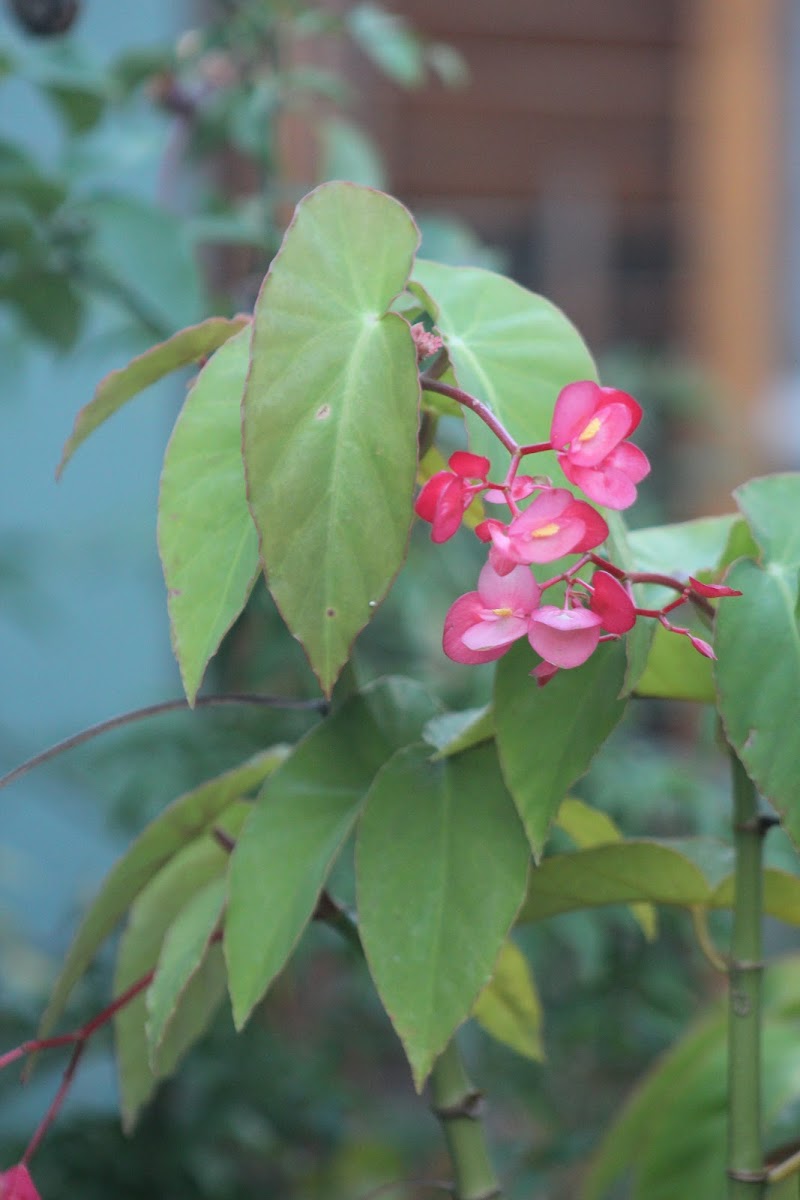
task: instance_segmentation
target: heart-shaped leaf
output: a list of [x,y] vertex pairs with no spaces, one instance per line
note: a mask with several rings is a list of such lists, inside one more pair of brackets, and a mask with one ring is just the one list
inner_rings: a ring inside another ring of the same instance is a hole
[[301,202],[262,287],[254,317],[252,363],[245,394],[244,449],[249,501],[258,531],[268,586],[289,628],[301,642],[326,694],[331,690],[356,635],[370,619],[404,560],[411,521],[416,462],[419,389],[415,349],[406,320],[388,309],[394,297],[404,288],[418,242],[418,232],[406,209],[388,196],[356,185],[338,183],[321,186]]

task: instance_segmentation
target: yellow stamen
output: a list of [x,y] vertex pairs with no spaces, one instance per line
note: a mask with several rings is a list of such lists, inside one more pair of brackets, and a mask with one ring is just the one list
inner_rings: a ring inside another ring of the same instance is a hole
[[530,532],[530,538],[539,538],[551,536],[559,531],[560,527],[558,523],[552,522]]
[[509,607],[503,607],[492,610],[499,617],[508,617],[513,615],[513,610]]
[[594,417],[587,425],[576,440],[581,443],[591,440],[597,433],[601,427],[602,423],[600,417]]

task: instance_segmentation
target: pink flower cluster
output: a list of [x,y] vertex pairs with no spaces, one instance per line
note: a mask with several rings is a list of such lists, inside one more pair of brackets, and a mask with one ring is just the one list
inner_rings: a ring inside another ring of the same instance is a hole
[[[694,596],[707,604],[707,598],[735,594],[729,589],[692,580],[685,586],[674,581],[680,596],[660,611],[637,609],[625,571],[593,553],[608,538],[608,523],[594,507],[546,478],[517,475],[522,457],[546,450],[554,450],[564,474],[592,500],[613,509],[625,509],[636,499],[636,486],[651,469],[645,453],[625,439],[640,423],[642,411],[635,399],[620,391],[584,381],[565,386],[556,401],[548,443],[519,448],[502,485],[489,481],[490,460],[461,450],[449,458],[449,467],[429,479],[418,496],[414,511],[432,525],[431,539],[440,544],[454,535],[474,498],[481,493],[488,503],[504,503],[510,511],[510,521],[487,518],[476,527],[476,535],[489,546],[488,560],[480,572],[477,589],[457,598],[446,616],[442,648],[452,660],[473,665],[499,659],[516,640],[526,637],[541,661],[532,673],[541,686],[560,669],[576,667],[587,661],[600,642],[620,637],[633,627],[639,615],[656,617],[666,628],[688,637],[699,652],[714,657],[709,645],[668,620],[667,613]],[[539,584],[530,571],[531,565],[549,563],[571,553],[580,556],[570,568]],[[546,591],[557,584],[565,584],[562,603],[541,603]],[[589,562],[597,566],[589,582],[577,575]]]

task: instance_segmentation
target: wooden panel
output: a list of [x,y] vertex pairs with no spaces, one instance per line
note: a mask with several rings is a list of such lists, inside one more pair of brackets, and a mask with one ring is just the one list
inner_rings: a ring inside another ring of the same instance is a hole
[[609,41],[649,43],[675,41],[677,36],[674,4],[665,0],[490,0],[457,0],[393,0],[392,9],[409,17],[419,27],[438,36],[453,37],[463,33],[485,36],[533,37],[540,39],[571,39],[590,42]]
[[[671,54],[653,47],[593,47],[585,45],[549,45],[521,39],[472,44],[450,38],[451,43],[463,53],[471,72],[471,84],[458,90],[432,86],[404,98],[403,106],[409,109],[423,105],[434,115],[448,109],[471,113],[477,111],[485,113],[524,112],[585,115],[593,119],[627,117],[645,120],[663,115],[669,106],[672,72]],[[399,99],[389,84],[375,86],[376,104],[389,94],[395,104]]]

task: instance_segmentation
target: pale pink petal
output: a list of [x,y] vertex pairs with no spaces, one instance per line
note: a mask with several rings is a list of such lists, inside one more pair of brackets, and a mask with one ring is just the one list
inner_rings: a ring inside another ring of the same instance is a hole
[[488,458],[465,451],[455,451],[448,460],[451,470],[460,477],[486,479],[490,468],[490,462]]
[[550,439],[554,449],[563,449],[584,429],[594,414],[599,404],[603,402],[603,391],[594,381],[580,381],[569,384],[562,389],[555,403],[550,433]]
[[555,520],[574,499],[571,492],[564,488],[545,489],[541,494],[534,499],[524,512],[514,520],[513,525],[517,530],[525,532]]
[[462,642],[470,650],[481,651],[501,647],[507,648],[515,641],[527,634],[528,618],[510,615],[481,621],[467,629],[462,635]]
[[480,573],[478,583],[478,592],[482,601],[487,609],[509,608],[514,612],[531,613],[538,603],[541,593],[539,586],[527,566],[516,566],[509,572],[504,575],[493,568],[491,562],[486,562]]
[[445,654],[454,661],[466,664],[479,664],[496,660],[506,652],[508,644],[488,650],[471,650],[463,643],[463,635],[471,628],[483,620],[484,607],[477,592],[471,592],[459,597],[450,608],[445,619],[443,634],[443,649]]
[[[509,528],[508,549],[503,551],[517,562],[526,564],[551,562],[573,551],[585,539],[586,525],[578,516],[567,519],[562,518],[556,521],[538,523],[538,527],[519,530],[515,529],[516,520]],[[550,523],[555,527],[552,533],[541,533]]]
[[620,471],[604,465],[599,468],[580,467],[569,462],[565,456],[559,456],[565,475],[593,501],[616,510],[629,508],[636,501],[637,491],[635,485],[627,475]]
[[566,610],[553,606],[544,606],[536,611],[531,618],[528,630],[528,636],[531,646],[544,660],[557,667],[574,668],[587,660],[596,648],[600,638],[601,622],[597,615],[583,608]]

